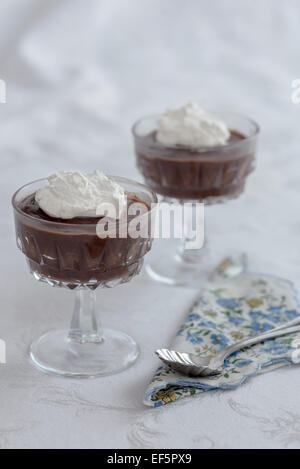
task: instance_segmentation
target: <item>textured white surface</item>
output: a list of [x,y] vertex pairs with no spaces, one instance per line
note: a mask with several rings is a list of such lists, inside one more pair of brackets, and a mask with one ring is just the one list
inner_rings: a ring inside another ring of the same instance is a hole
[[235,391],[206,393],[162,408],[152,410],[142,405],[143,392],[157,364],[152,352],[156,347],[167,344],[195,295],[193,290],[171,289],[153,283],[143,274],[129,284],[114,290],[98,291],[98,305],[105,312],[104,322],[112,327],[118,327],[135,337],[142,346],[141,358],[132,369],[119,375],[93,381],[82,382],[55,378],[39,373],[26,361],[25,352],[30,340],[48,328],[60,327],[68,323],[72,307],[73,293],[37,284],[26,271],[24,259],[15,246],[10,198],[16,188],[26,182],[62,170],[92,171],[96,166],[108,173],[140,179],[134,164],[130,126],[141,114],[159,112],[169,106],[179,105],[190,99],[200,100],[208,108],[223,108],[248,114],[258,121],[262,128],[257,170],[251,177],[245,195],[238,200],[227,205],[209,208],[213,242],[248,249],[251,270],[274,273],[292,280],[300,290],[299,145],[300,106],[291,103],[291,81],[299,77],[299,0],[226,1],[182,0],[55,0],[44,2],[36,0],[2,0],[0,6],[0,77],[7,81],[7,104],[0,104],[0,176],[1,296],[0,337],[7,341],[7,365],[0,365],[0,448],[113,448],[161,448],[300,447],[299,369],[285,368],[251,380]]

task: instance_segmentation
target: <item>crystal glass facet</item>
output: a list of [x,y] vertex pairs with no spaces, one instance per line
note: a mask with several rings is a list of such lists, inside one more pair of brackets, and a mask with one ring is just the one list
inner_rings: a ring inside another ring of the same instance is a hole
[[[102,328],[96,303],[95,289],[99,287],[113,287],[129,281],[140,272],[145,254],[151,249],[155,206],[157,199],[155,193],[145,186],[124,178],[113,178],[131,195],[147,205],[149,209],[139,219],[141,228],[145,224],[147,231],[140,229],[144,236],[130,237],[120,237],[101,239],[96,233],[96,224],[81,224],[63,223],[40,219],[23,212],[18,204],[48,182],[43,179],[27,184],[17,191],[12,200],[14,212],[17,245],[25,256],[31,274],[38,280],[56,287],[64,287],[75,291],[75,305],[69,330],[48,331],[30,345],[30,357],[34,364],[43,371],[59,375],[82,378],[87,378],[113,374],[125,369],[134,363],[138,356],[139,350],[134,340],[123,332]],[[119,232],[129,232],[128,220],[120,222]]]
[[[195,207],[197,203],[202,202],[207,206],[226,202],[231,199],[237,198],[243,192],[247,178],[254,168],[257,139],[259,132],[259,126],[251,119],[232,113],[214,113],[223,120],[231,131],[243,136],[244,138],[230,141],[223,146],[194,149],[176,145],[163,145],[155,139],[158,119],[162,116],[158,115],[141,118],[132,128],[134,140],[137,166],[144,178],[146,184],[159,194],[164,202],[181,204],[188,203]],[[228,257],[228,252],[224,253],[217,247],[211,249],[206,239],[203,247],[198,250],[187,249],[187,239],[185,235],[189,230],[187,226],[183,226],[184,237],[181,244],[172,239],[167,242],[161,242],[162,248],[157,254],[154,252],[146,266],[147,272],[154,280],[168,284],[191,287],[198,287],[204,281],[208,279],[224,255]],[[234,270],[237,274],[244,266],[244,256],[234,253],[234,257],[241,266]]]

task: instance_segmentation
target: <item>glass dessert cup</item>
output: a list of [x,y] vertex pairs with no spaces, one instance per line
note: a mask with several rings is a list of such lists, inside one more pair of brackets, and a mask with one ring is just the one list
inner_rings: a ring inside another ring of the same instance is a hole
[[[160,243],[165,247],[157,253],[154,252],[146,266],[147,272],[154,280],[168,284],[191,287],[199,287],[202,281],[209,280],[224,257],[229,259],[219,267],[218,271],[222,276],[231,277],[240,273],[245,268],[245,256],[237,253],[224,253],[221,246],[211,249],[205,236],[203,247],[196,249],[188,249],[191,219],[196,219],[195,215],[198,203],[203,203],[205,207],[219,203],[224,203],[231,199],[237,198],[243,192],[248,175],[253,171],[259,127],[255,122],[248,118],[232,113],[215,113],[215,115],[225,122],[231,133],[230,139],[224,146],[206,147],[195,149],[179,145],[164,145],[156,140],[157,124],[160,114],[143,118],[136,122],[132,129],[134,140],[137,166],[144,178],[145,183],[153,190],[162,196],[163,202],[184,204],[188,203],[192,208],[193,214],[189,218],[184,217],[182,230],[183,238],[179,244],[174,238]],[[204,224],[197,228],[204,230]]]
[[[139,348],[133,339],[123,332],[102,328],[96,306],[95,290],[99,287],[113,287],[129,281],[140,272],[145,254],[151,249],[152,239],[153,204],[157,202],[156,194],[144,185],[122,178],[113,178],[124,188],[127,194],[132,195],[147,206],[147,210],[139,217],[140,227],[146,226],[148,231],[143,230],[143,235],[135,238],[128,236],[101,239],[96,232],[96,223],[84,224],[64,223],[37,218],[23,211],[19,205],[27,197],[33,194],[48,182],[44,179],[35,181],[24,186],[15,193],[12,200],[14,212],[17,245],[24,254],[31,273],[38,280],[53,286],[75,290],[75,304],[69,330],[50,330],[32,343],[29,351],[32,362],[42,371],[68,377],[83,378],[90,378],[114,374],[126,369],[135,362],[139,354]],[[125,220],[119,223],[119,232],[130,233],[128,222]]]

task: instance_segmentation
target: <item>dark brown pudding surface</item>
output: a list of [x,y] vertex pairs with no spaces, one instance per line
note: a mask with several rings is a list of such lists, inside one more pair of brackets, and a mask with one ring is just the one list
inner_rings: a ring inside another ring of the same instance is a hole
[[[27,258],[30,268],[34,275],[53,284],[65,282],[71,288],[84,284],[92,288],[116,280],[121,283],[137,273],[141,266],[143,257],[149,250],[151,246],[150,227],[148,238],[119,237],[102,239],[97,236],[96,225],[101,218],[89,217],[78,217],[68,220],[51,217],[41,210],[35,200],[35,194],[31,194],[19,203],[20,212],[15,212],[16,233],[19,246]],[[138,202],[144,204],[150,215],[149,207],[146,202],[139,199],[134,195],[128,194],[127,211],[133,203]],[[131,216],[128,221],[135,217]]]
[[[69,224],[78,225],[83,224],[81,225],[97,224],[102,217],[76,217],[69,219],[67,219],[52,217],[45,213],[39,206],[35,199],[35,194],[31,194],[20,202],[19,208],[26,214],[38,219],[40,219],[57,223]],[[146,206],[149,211],[149,206],[146,202],[142,201],[134,195],[130,194],[127,195],[128,200],[127,211],[133,203],[140,203]],[[128,216],[129,220],[133,216]]]
[[255,141],[247,139],[243,134],[231,129],[229,142],[222,146],[211,148],[201,148],[196,150],[178,145],[172,146],[163,145],[156,140],[156,130],[142,137],[135,137],[135,146],[138,168],[143,175],[146,183],[155,191],[165,196],[188,200],[203,200],[216,197],[237,197],[243,190],[247,176],[253,169],[255,149]]

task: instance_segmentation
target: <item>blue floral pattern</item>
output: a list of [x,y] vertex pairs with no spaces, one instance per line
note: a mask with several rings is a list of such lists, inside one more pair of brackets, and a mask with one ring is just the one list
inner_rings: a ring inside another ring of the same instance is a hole
[[217,303],[221,306],[225,308],[234,309],[237,307],[238,307],[238,302],[233,299],[225,298],[219,298],[217,301]]
[[[196,353],[203,356],[212,356],[228,345],[247,336],[255,335],[269,330],[300,316],[300,309],[294,288],[290,282],[279,278],[246,273],[233,280],[219,285],[208,284],[190,310],[185,321],[181,326],[170,348]],[[200,392],[221,388],[225,389],[232,388],[240,384],[247,378],[254,375],[262,368],[275,363],[297,362],[293,359],[295,352],[300,358],[300,333],[296,333],[269,340],[246,349],[236,352],[225,360],[223,374],[216,378],[193,378],[186,376],[162,366],[156,372],[146,392],[144,400],[145,405],[157,407]]]
[[203,338],[195,331],[191,331],[190,329],[187,334],[186,339],[193,344],[199,344],[203,342]]
[[230,322],[236,326],[238,326],[244,322],[244,318],[240,317],[236,317],[232,316],[233,317],[229,317],[229,322]]
[[210,339],[211,339],[211,343],[215,345],[218,345],[220,349],[221,349],[227,346],[229,341],[226,336],[225,336],[221,334],[211,334]]

